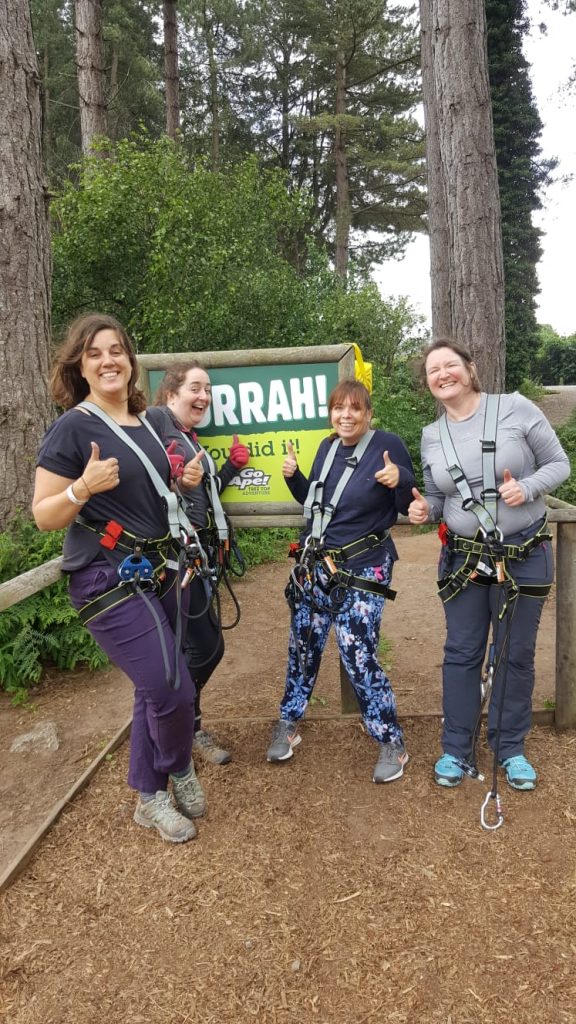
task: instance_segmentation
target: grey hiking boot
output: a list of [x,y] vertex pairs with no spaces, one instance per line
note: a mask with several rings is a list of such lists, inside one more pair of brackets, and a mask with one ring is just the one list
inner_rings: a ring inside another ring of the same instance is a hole
[[206,809],[206,800],[203,790],[195,772],[193,764],[191,764],[187,773],[183,776],[179,777],[172,775],[170,776],[175,803],[180,813],[188,818],[194,818],[203,816]]
[[386,783],[397,779],[401,777],[405,766],[409,760],[409,756],[402,744],[389,742],[382,744],[377,763],[374,770],[373,779],[374,783]]
[[197,754],[204,760],[212,764],[223,765],[230,763],[232,759],[231,754],[225,749],[221,747],[215,737],[209,732],[205,730],[199,730],[194,734],[193,745],[193,752]]
[[197,830],[193,822],[179,812],[172,802],[168,793],[164,791],[158,791],[153,799],[146,801],[139,798],[134,815],[134,822],[146,828],[155,828],[164,840],[175,843],[182,843],[193,839],[197,834]]
[[296,722],[292,720],[286,720],[280,719],[274,728],[272,741],[267,751],[266,757],[268,762],[278,762],[286,760],[292,757],[293,753],[293,748],[301,742],[301,737],[298,732]]

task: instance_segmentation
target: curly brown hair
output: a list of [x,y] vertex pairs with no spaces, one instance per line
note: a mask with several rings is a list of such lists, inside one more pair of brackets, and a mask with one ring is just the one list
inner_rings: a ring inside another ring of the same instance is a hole
[[87,313],[77,318],[69,326],[65,340],[58,350],[50,381],[51,394],[56,404],[67,410],[77,405],[86,398],[90,388],[81,373],[81,363],[83,355],[99,331],[108,329],[114,331],[129,359],[132,371],[128,387],[128,410],[132,415],[141,412],[146,408],[146,399],[143,392],[136,387],[139,371],[135,350],[124,328],[113,316],[99,313]]
[[192,369],[200,369],[205,371],[205,367],[196,359],[192,359],[186,361],[176,362],[170,365],[166,370],[164,376],[156,393],[154,402],[155,406],[162,406],[166,405],[170,394],[176,394],[184,383],[187,373]]

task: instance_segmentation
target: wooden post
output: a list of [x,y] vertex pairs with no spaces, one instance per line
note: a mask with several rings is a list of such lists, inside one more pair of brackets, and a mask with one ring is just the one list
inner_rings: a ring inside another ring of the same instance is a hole
[[348,675],[341,660],[339,661],[340,677],[341,705],[341,710],[342,714],[358,714],[360,710],[355,692],[352,686]]
[[558,521],[557,527],[556,589],[557,595],[556,628],[556,695],[555,724],[558,729],[576,728],[576,525],[572,522]]

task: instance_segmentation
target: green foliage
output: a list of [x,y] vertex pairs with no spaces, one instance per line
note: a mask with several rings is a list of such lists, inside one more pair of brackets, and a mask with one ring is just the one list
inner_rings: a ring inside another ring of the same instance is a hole
[[296,539],[297,533],[296,529],[281,528],[250,529],[242,528],[236,531],[236,538],[239,546],[248,568],[253,568],[263,563],[278,561],[287,557],[289,544]]
[[[41,678],[44,664],[52,663],[60,669],[70,669],[81,663],[95,669],[107,663],[106,657],[82,625],[69,601],[66,579],[63,579],[1,613],[0,618],[0,686],[20,701],[27,689]],[[31,521],[14,520],[8,530],[0,535],[0,582],[4,582],[38,566],[61,554],[63,532],[40,533]]]
[[539,383],[525,377],[520,383],[517,390],[525,397],[530,400],[536,402],[546,394],[546,390]]
[[374,389],[372,394],[376,426],[397,434],[404,442],[412,459],[418,483],[422,484],[420,449],[422,428],[437,417],[434,402],[427,389],[422,389],[415,380],[412,366],[409,360],[396,364],[391,377],[385,377],[374,369]]
[[538,342],[538,331],[536,317],[536,296],[539,290],[536,267],[541,256],[540,231],[532,222],[532,212],[541,208],[540,190],[547,183],[556,164],[554,160],[543,161],[539,141],[542,131],[542,125],[534,100],[530,79],[529,66],[522,49],[522,39],[529,27],[525,0],[486,0],[488,34],[488,60],[501,208],[505,287],[506,390],[517,389],[523,376],[535,376],[534,360]]
[[558,384],[571,385],[576,384],[576,334],[569,336],[560,336],[548,324],[539,328],[539,346],[535,361],[535,368],[540,378],[544,384],[553,385]]
[[254,158],[218,174],[200,163],[192,167],[184,151],[166,138],[156,142],[144,137],[117,143],[109,160],[89,158],[78,167],[78,183],[68,182],[53,205],[53,319],[57,332],[78,312],[94,308],[117,315],[144,352],[224,350],[358,341],[366,354],[390,368],[394,353],[417,328],[418,319],[403,299],[396,304],[383,301],[374,285],[359,277],[345,290],[335,278],[326,253],[310,244],[304,264],[297,267],[284,254],[293,250],[310,213],[307,196],[297,191],[289,192],[280,171],[262,171]]
[[554,493],[555,497],[570,503],[576,505],[576,410],[572,415],[568,423],[556,428],[557,435],[562,445],[570,460],[571,466],[571,475]]

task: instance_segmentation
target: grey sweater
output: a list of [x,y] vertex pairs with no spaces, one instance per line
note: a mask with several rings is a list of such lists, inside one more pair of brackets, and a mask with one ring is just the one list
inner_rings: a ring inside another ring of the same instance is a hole
[[[521,486],[526,500],[521,506],[511,507],[499,499],[497,509],[497,523],[505,537],[527,529],[543,517],[545,510],[543,496],[556,488],[570,475],[570,462],[547,419],[532,402],[516,392],[500,396],[495,464],[497,488],[503,481],[504,470],[508,469]],[[464,537],[474,537],[479,525],[475,514],[462,510],[462,499],[447,470],[446,459],[441,445],[438,420],[423,429],[421,450],[426,498],[431,506],[430,521],[444,520],[451,531]],[[483,489],[481,443],[483,437],[486,396],[483,392],[478,410],[464,421],[447,421],[460,466],[476,499]]]

